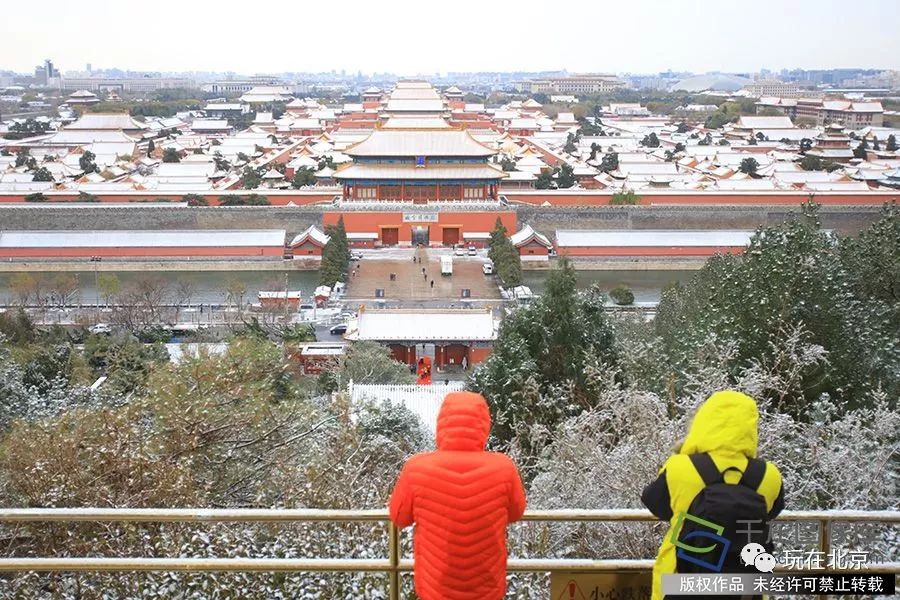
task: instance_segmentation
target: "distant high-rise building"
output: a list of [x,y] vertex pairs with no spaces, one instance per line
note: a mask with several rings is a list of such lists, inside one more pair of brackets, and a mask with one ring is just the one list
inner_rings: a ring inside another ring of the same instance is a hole
[[35,83],[42,85],[47,85],[60,76],[50,59],[46,59],[43,65],[36,66],[34,70],[34,75]]
[[88,74],[91,74],[92,72],[92,65],[91,63],[87,63],[86,66],[86,70]]

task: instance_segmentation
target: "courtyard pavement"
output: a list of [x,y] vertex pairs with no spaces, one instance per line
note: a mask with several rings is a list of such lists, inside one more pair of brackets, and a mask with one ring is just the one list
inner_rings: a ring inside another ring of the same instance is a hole
[[428,248],[393,248],[367,251],[361,251],[362,260],[352,261],[345,302],[364,301],[371,304],[376,298],[376,289],[384,289],[384,297],[387,302],[428,306],[446,306],[460,303],[462,299],[462,290],[466,288],[470,290],[472,300],[497,300],[501,298],[495,277],[483,275],[482,266],[487,259],[485,250],[480,250],[477,256],[453,256],[453,275],[441,275],[440,256],[453,254],[451,249]]

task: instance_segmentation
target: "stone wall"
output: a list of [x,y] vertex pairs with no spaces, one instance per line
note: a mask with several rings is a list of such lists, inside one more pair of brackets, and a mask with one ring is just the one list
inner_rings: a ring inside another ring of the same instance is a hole
[[[290,237],[315,224],[321,227],[325,207],[227,207],[205,208],[142,206],[122,207],[60,207],[0,206],[0,230],[171,229],[285,229]],[[760,225],[777,224],[799,211],[798,207],[775,206],[646,206],[548,207],[515,205],[519,222],[531,224],[538,231],[552,237],[556,229],[753,229]],[[880,206],[822,206],[819,213],[824,227],[845,234],[856,233],[878,218]]]
[[167,207],[53,207],[16,207],[0,206],[0,229],[25,230],[149,229],[154,230],[197,229],[285,229],[290,237],[315,224],[321,227],[324,209],[320,207],[217,207],[213,208]]
[[[772,206],[651,206],[557,207],[517,206],[517,213],[520,224],[530,224],[534,229],[551,237],[557,229],[752,229],[757,227],[777,224],[800,212],[799,207]],[[881,208],[876,206],[864,206],[844,207],[822,206],[819,210],[822,226],[842,234],[855,234],[879,218]]]

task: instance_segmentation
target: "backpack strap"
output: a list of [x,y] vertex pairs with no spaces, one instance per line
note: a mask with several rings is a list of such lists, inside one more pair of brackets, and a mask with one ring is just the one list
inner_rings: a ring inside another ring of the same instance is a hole
[[691,454],[689,458],[706,486],[709,486],[722,481],[722,476],[720,472],[711,457],[705,452],[700,454]]
[[764,477],[767,465],[765,460],[750,458],[746,468],[738,484],[746,486],[755,491],[758,489]]

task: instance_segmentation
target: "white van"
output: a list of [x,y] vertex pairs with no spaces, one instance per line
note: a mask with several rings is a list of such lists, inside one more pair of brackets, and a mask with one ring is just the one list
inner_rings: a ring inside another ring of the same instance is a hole
[[452,275],[453,271],[453,257],[449,255],[441,256],[441,274],[446,276]]

